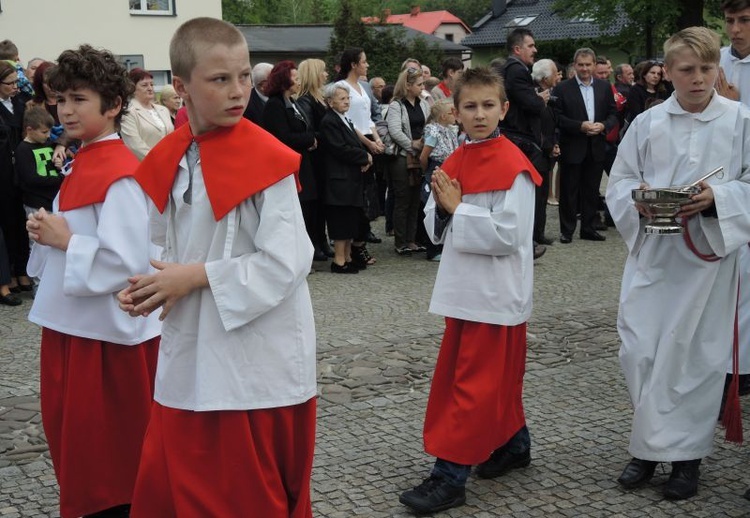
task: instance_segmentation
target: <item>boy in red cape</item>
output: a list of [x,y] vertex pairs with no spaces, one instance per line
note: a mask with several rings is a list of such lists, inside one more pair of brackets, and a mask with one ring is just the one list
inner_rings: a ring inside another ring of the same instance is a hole
[[133,177],[139,162],[114,131],[133,88],[124,67],[109,52],[86,46],[62,52],[48,79],[57,94],[58,114],[67,134],[83,143],[65,177],[51,213],[42,208],[28,217],[27,230],[35,242],[28,267],[29,274],[42,279],[28,319],[42,326],[41,359],[41,406],[43,423],[60,491],[60,515],[65,518],[93,515],[104,517],[127,516],[138,468],[138,460],[150,414],[160,326],[156,317],[136,321],[119,311],[116,294],[128,285],[127,278],[149,268],[149,257],[155,251],[148,238],[148,201]]
[[315,435],[315,334],[312,307],[306,280],[313,253],[298,200],[295,176],[301,157],[263,130],[242,117],[251,92],[250,65],[246,40],[233,25],[211,18],[195,18],[179,27],[169,46],[174,88],[186,104],[190,121],[162,140],[144,159],[135,176],[155,205],[151,219],[154,242],[164,247],[163,261],[151,261],[158,273],[131,277],[131,286],[119,294],[122,309],[134,316],[147,315],[161,307],[163,330],[152,413],[143,448],[131,517],[233,516],[306,518],[311,516],[310,487]]
[[477,475],[483,478],[495,478],[511,469],[528,466],[530,459],[530,442],[522,404],[522,393],[526,348],[526,321],[530,317],[533,280],[533,247],[532,234],[535,186],[541,184],[541,177],[519,149],[499,133],[496,127],[507,111],[508,104],[501,78],[487,69],[468,69],[454,88],[455,112],[470,140],[454,152],[432,176],[432,195],[425,208],[425,228],[435,244],[443,243],[444,247],[429,311],[446,317],[446,327],[437,362],[428,402],[423,435],[426,452],[437,457],[430,477],[413,489],[401,494],[399,501],[419,513],[433,513],[465,503],[465,485],[473,464],[478,464]]

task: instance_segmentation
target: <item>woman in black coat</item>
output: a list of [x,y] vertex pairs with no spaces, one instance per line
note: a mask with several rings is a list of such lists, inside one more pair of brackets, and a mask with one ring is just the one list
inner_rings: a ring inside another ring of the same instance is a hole
[[276,64],[269,74],[266,92],[269,97],[262,114],[262,127],[272,134],[283,143],[302,155],[298,179],[302,188],[299,194],[299,198],[308,235],[313,243],[319,241],[315,235],[315,224],[317,208],[317,191],[310,153],[318,147],[312,122],[308,120],[293,100],[293,96],[297,94],[300,86],[296,66],[292,61],[283,61]]
[[[325,62],[318,59],[308,59],[300,62],[298,69],[300,81],[300,89],[296,103],[308,122],[311,122],[318,143],[320,143],[319,128],[323,117],[328,110],[327,105],[324,99],[323,87],[328,81]],[[317,188],[317,213],[314,233],[315,239],[313,243],[315,250],[314,260],[323,261],[334,255],[329,245],[325,227],[325,203],[324,199],[325,185],[325,175],[320,147],[310,153],[313,172]]]
[[0,61],[0,227],[5,237],[11,271],[11,290],[15,292],[32,290],[31,281],[26,274],[26,266],[29,256],[29,242],[25,227],[25,214],[20,191],[16,185],[13,162],[13,156],[18,145],[22,139],[25,104],[18,95],[16,68],[5,61]]
[[330,268],[333,273],[356,273],[367,266],[366,262],[352,260],[352,241],[360,232],[360,215],[363,205],[364,173],[372,164],[372,158],[360,140],[351,122],[344,117],[349,108],[349,90],[343,85],[331,84],[326,91],[326,97],[331,108],[322,119],[319,129],[326,177],[325,199],[329,235],[334,241],[334,258]]

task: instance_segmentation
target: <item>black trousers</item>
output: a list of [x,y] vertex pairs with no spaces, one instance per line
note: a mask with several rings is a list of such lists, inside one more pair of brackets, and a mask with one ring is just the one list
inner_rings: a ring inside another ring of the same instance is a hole
[[0,227],[0,286],[10,285],[11,281],[11,274],[9,261],[3,233]]
[[577,220],[576,215],[580,202],[581,220],[580,230],[581,234],[593,233],[599,202],[599,191],[603,170],[603,161],[594,161],[589,153],[582,163],[577,164],[561,163],[559,207],[560,231],[562,235],[570,237],[575,232]]
[[0,227],[4,235],[5,244],[7,251],[7,255],[10,265],[11,275],[17,277],[26,275],[26,268],[29,258],[29,243],[28,236],[25,226],[26,216],[20,196],[6,196],[0,196]]

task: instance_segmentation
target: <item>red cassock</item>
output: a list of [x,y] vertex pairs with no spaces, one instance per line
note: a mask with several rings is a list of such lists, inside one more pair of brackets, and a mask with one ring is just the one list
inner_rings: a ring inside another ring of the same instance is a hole
[[[459,464],[472,465],[486,461],[494,450],[503,445],[525,425],[522,397],[526,352],[526,324],[507,326],[448,318],[430,390],[423,433],[425,451],[433,456]],[[533,166],[514,144],[504,137],[500,137],[459,147],[441,166],[451,178],[458,179],[464,194],[510,189],[519,174],[527,173],[537,186],[543,180]]]
[[[157,337],[137,345],[128,346],[68,335],[44,327],[41,344],[41,404],[43,424],[60,490],[60,513],[63,518],[74,517],[90,514],[131,501],[143,439],[149,419],[159,341]],[[66,177],[61,187],[59,205],[61,210],[71,210],[104,201],[110,185],[120,179],[134,174],[138,161],[120,140],[106,140],[86,146],[79,151],[73,164],[74,172]]]
[[275,518],[312,518],[310,483],[313,461],[315,437],[316,402],[314,398],[302,404],[281,408],[241,411],[208,411],[198,412],[167,408],[155,402],[144,445],[131,514],[132,518],[195,518],[218,517]]
[[[278,408],[231,411],[194,411],[170,408],[155,402],[144,445],[131,513],[132,518],[195,518],[214,517],[311,518],[310,482],[315,440],[316,402],[314,398],[302,404]],[[146,156],[135,177],[161,212],[165,210],[180,161],[192,140],[198,141],[204,184],[217,222],[241,202],[298,170],[301,157],[258,126],[243,119],[236,125],[193,137],[188,123],[166,137]]]

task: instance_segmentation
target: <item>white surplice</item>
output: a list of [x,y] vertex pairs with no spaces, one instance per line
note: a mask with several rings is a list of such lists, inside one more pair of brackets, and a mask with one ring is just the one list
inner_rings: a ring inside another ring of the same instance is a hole
[[509,190],[464,194],[455,212],[445,224],[435,219],[436,207],[434,197],[430,196],[425,208],[425,228],[434,243],[444,245],[429,309],[431,313],[463,320],[510,326],[521,324],[529,319],[532,309],[533,275],[533,247],[532,234],[535,187],[529,175],[521,172]]
[[[739,374],[750,374],[750,247],[740,247],[740,287],[739,320]],[[740,95],[740,101],[746,106],[750,107],[750,55],[742,59],[732,55],[731,48],[727,46],[721,49],[721,57],[720,64],[725,73],[728,82],[733,84],[738,88]],[[732,372],[733,367],[731,359],[727,368],[728,373]]]
[[128,277],[150,270],[149,259],[159,252],[150,242],[147,198],[134,178],[124,178],[114,182],[107,191],[105,201],[63,212],[58,211],[59,194],[53,202],[53,212],[65,218],[72,234],[67,251],[34,243],[27,269],[28,274],[41,279],[28,319],[39,325],[69,335],[125,345],[136,345],[159,335],[161,326],[157,314],[136,320],[118,308],[117,293],[128,286]]
[[210,286],[193,292],[178,301],[164,321],[156,377],[155,400],[164,406],[186,410],[245,410],[281,407],[303,403],[316,395],[315,333],[312,306],[306,279],[311,265],[313,249],[306,232],[293,175],[288,176],[241,203],[220,220],[216,221],[205,189],[200,164],[196,165],[193,176],[191,205],[184,202],[183,195],[189,185],[187,163],[183,156],[164,214],[152,207],[152,234],[155,243],[164,246],[164,261],[183,263],[204,263]]
[[[750,113],[745,107],[714,94],[708,106],[700,113],[688,113],[680,107],[674,95],[664,103],[648,110],[636,118],[619,147],[617,158],[612,169],[606,195],[607,205],[629,251],[623,274],[618,321],[618,329],[622,342],[620,358],[634,410],[629,452],[636,458],[655,461],[674,461],[703,458],[711,452],[727,362],[730,358],[739,273],[738,249],[750,240]],[[644,233],[645,219],[640,218],[631,198],[631,191],[644,182],[654,188],[689,184],[718,166],[724,166],[724,176],[708,180],[714,194],[717,217],[698,215],[689,220],[689,229],[697,249],[704,253],[712,252],[723,258],[716,262],[703,261],[687,248],[681,235],[648,235]]]

